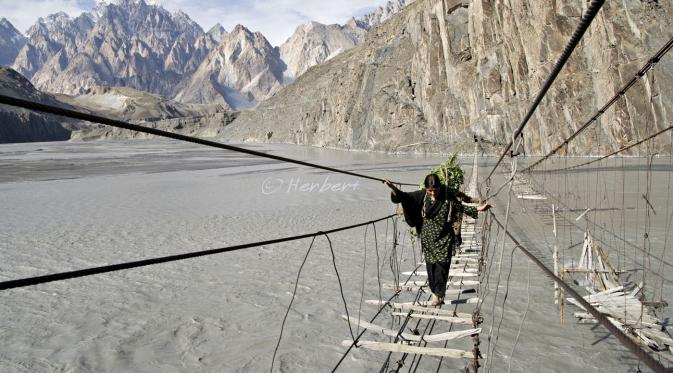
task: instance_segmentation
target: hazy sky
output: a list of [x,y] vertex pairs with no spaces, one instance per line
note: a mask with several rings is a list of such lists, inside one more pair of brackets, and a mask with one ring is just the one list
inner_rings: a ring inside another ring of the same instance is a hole
[[[219,21],[229,32],[236,24],[242,24],[253,31],[261,31],[273,45],[279,45],[289,37],[297,26],[311,20],[323,23],[345,23],[350,17],[362,15],[387,2],[386,0],[153,0],[144,0],[149,3],[156,3],[173,12],[182,9],[206,31]],[[20,31],[24,33],[37,19],[62,10],[73,17],[94,8],[96,0],[0,0],[0,17],[5,17]]]

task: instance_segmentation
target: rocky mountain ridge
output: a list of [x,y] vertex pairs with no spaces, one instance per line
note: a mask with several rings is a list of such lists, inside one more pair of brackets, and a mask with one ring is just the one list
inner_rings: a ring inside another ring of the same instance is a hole
[[[40,19],[28,31],[28,37],[13,62],[13,68],[31,80],[38,89],[49,92],[78,95],[96,86],[123,86],[189,102],[200,103],[209,102],[224,103],[237,109],[244,109],[255,105],[311,66],[319,63],[357,44],[373,21],[381,16],[365,16],[362,21],[353,20],[345,25],[322,25],[315,23],[297,30],[311,29],[300,36],[295,36],[280,48],[282,55],[259,33],[246,32],[248,40],[243,42],[239,31],[234,38],[218,23],[206,33],[183,12],[170,13],[160,6],[149,4],[142,0],[118,0],[112,3],[100,2],[94,10],[73,18],[61,12]],[[405,0],[395,0],[394,4],[375,10],[376,15],[397,10]],[[197,84],[206,84],[205,92],[199,92]],[[232,58],[231,51],[248,57]],[[224,56],[225,63],[218,62],[217,54]],[[243,46],[246,50],[239,53],[236,46]],[[291,60],[290,64],[283,61],[283,56]],[[291,51],[289,45],[298,50]]]
[[[14,65],[18,71],[30,78],[39,89],[56,93],[79,94],[97,85],[125,86],[170,97],[184,75],[193,73],[215,42],[194,22],[183,12],[172,14],[160,7],[147,5],[143,1],[121,0],[117,3],[100,4],[94,13],[86,13],[72,20],[62,13],[57,22],[40,21],[32,28],[40,28],[32,33],[24,50],[34,49],[39,55],[50,56],[43,64],[36,64],[34,73],[25,66],[32,60],[18,60]],[[49,38],[60,41],[55,46]]]
[[212,27],[207,33],[217,44],[221,41],[222,37],[228,33],[224,27],[219,23],[218,23]]
[[290,38],[279,47],[281,59],[288,65],[285,74],[288,78],[293,79],[302,74],[309,68],[319,64],[353,47],[362,41],[367,31],[359,26],[353,21],[342,26],[337,24],[327,25],[316,22],[311,22],[298,27]]
[[239,109],[252,107],[279,88],[283,81],[283,72],[286,67],[281,59],[277,49],[272,47],[266,38],[259,32],[253,33],[242,25],[238,25],[230,32],[223,35],[218,45],[209,52],[197,69],[188,79],[183,82],[175,97],[178,101],[200,103],[225,103],[230,106]]
[[60,12],[38,20],[34,25],[29,28],[27,42],[20,50],[13,64],[14,69],[27,78],[32,80],[35,75],[52,59],[56,65],[65,62],[58,58],[53,58],[66,47],[76,50],[83,44],[89,31],[93,28],[95,17],[86,13],[73,19],[63,12]]
[[26,38],[5,18],[0,17],[0,65],[4,65],[6,66],[12,64],[18,54],[20,49],[26,44]]
[[393,0],[377,8],[372,12],[361,17],[351,19],[343,25],[336,24],[326,25],[314,21],[298,26],[292,36],[279,47],[282,60],[286,63],[287,67],[285,74],[288,82],[302,74],[311,67],[320,64],[357,45],[363,41],[366,34],[370,29],[379,25],[403,8],[412,1],[406,0]]
[[402,10],[406,6],[413,2],[415,0],[390,0],[385,5],[377,7],[374,11],[363,16],[353,20],[357,22],[359,26],[368,31],[377,26],[383,23],[395,14]]

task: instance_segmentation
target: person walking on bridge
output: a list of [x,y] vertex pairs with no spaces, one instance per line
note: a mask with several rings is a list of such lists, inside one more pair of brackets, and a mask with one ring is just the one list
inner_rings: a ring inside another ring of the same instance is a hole
[[482,204],[475,209],[465,209],[462,203],[480,203],[482,202],[459,191],[451,190],[441,183],[440,178],[435,174],[430,174],[425,177],[423,189],[411,192],[404,192],[399,189],[387,179],[383,181],[391,190],[391,202],[396,203],[401,203],[404,212],[405,220],[410,226],[415,228],[417,233],[420,238],[422,251],[425,257],[429,285],[432,292],[432,299],[431,304],[435,306],[443,303],[450,266],[453,246],[456,239],[453,224],[460,214],[465,213],[476,219],[477,211],[485,211],[493,207],[488,204]]

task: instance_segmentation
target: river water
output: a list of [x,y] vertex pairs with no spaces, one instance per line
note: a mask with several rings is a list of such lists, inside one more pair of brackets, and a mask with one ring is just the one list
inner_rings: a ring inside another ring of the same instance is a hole
[[[245,155],[168,141],[9,144],[0,146],[0,275],[1,281],[327,230],[390,215],[395,210],[386,187],[378,182]],[[301,262],[312,240],[306,239],[211,256],[0,292],[0,372],[267,372]],[[661,157],[650,170],[642,159],[606,161],[578,171],[533,174],[537,190],[547,190],[548,200],[511,199],[509,226],[512,233],[551,267],[553,242],[551,203],[556,203],[561,261],[568,266],[576,263],[583,235],[587,228],[606,249],[611,261],[630,283],[645,280],[648,299],[668,299],[673,275],[668,239],[671,160]],[[600,326],[577,324],[568,305],[564,324],[560,324],[558,307],[553,302],[553,283],[508,242],[504,244],[494,228],[489,246],[488,281],[484,278],[483,328],[480,348],[490,359],[481,362],[492,372],[631,371],[637,371],[638,361]],[[379,293],[377,274],[383,284],[393,283],[390,260],[393,222],[385,222],[329,235],[335,258],[325,237],[317,237],[303,268],[292,309],[288,316],[274,369],[286,372],[330,371],[345,350],[339,343],[350,338],[339,283],[350,313],[370,320],[377,308],[360,301],[390,296],[389,288]],[[415,184],[443,159],[442,155],[394,155],[279,145],[245,145],[258,150]],[[339,371],[378,371],[387,354],[357,349],[347,357]],[[420,258],[403,221],[398,221],[400,269],[409,271]],[[503,221],[507,205],[506,188],[492,200],[497,217]],[[417,371],[436,371],[440,359],[424,356]],[[452,372],[468,364],[468,360],[442,361],[442,369]],[[471,350],[471,340],[450,341],[450,348]],[[492,168],[494,159],[481,159],[480,178]],[[389,327],[394,320],[386,310],[375,323]],[[569,160],[557,159],[542,168],[564,166]],[[469,179],[472,156],[461,159]],[[648,174],[653,178],[648,196],[650,217],[645,197]],[[362,339],[384,341],[385,337],[368,332]],[[500,171],[493,180],[494,189],[505,181]],[[459,312],[471,312],[473,305],[459,306]],[[437,326],[433,333],[448,331],[448,326]],[[529,192],[519,184],[513,194]],[[582,219],[574,220],[588,208],[592,209]],[[670,309],[663,309],[661,317],[670,317]],[[401,300],[410,300],[414,294],[404,293]]]

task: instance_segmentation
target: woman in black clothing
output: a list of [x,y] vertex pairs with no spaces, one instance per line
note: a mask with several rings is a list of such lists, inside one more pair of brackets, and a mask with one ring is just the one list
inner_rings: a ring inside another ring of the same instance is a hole
[[461,213],[465,213],[476,219],[477,211],[485,211],[493,206],[484,203],[476,209],[466,209],[462,203],[481,202],[461,192],[449,190],[440,181],[439,177],[435,174],[430,174],[425,177],[424,184],[425,188],[407,193],[400,190],[385,178],[385,183],[391,190],[391,199],[393,203],[402,203],[405,219],[409,225],[415,228],[421,240],[421,247],[425,258],[429,285],[432,292],[432,305],[438,305],[443,303],[451,260],[452,250],[456,237],[453,227],[453,223]]

